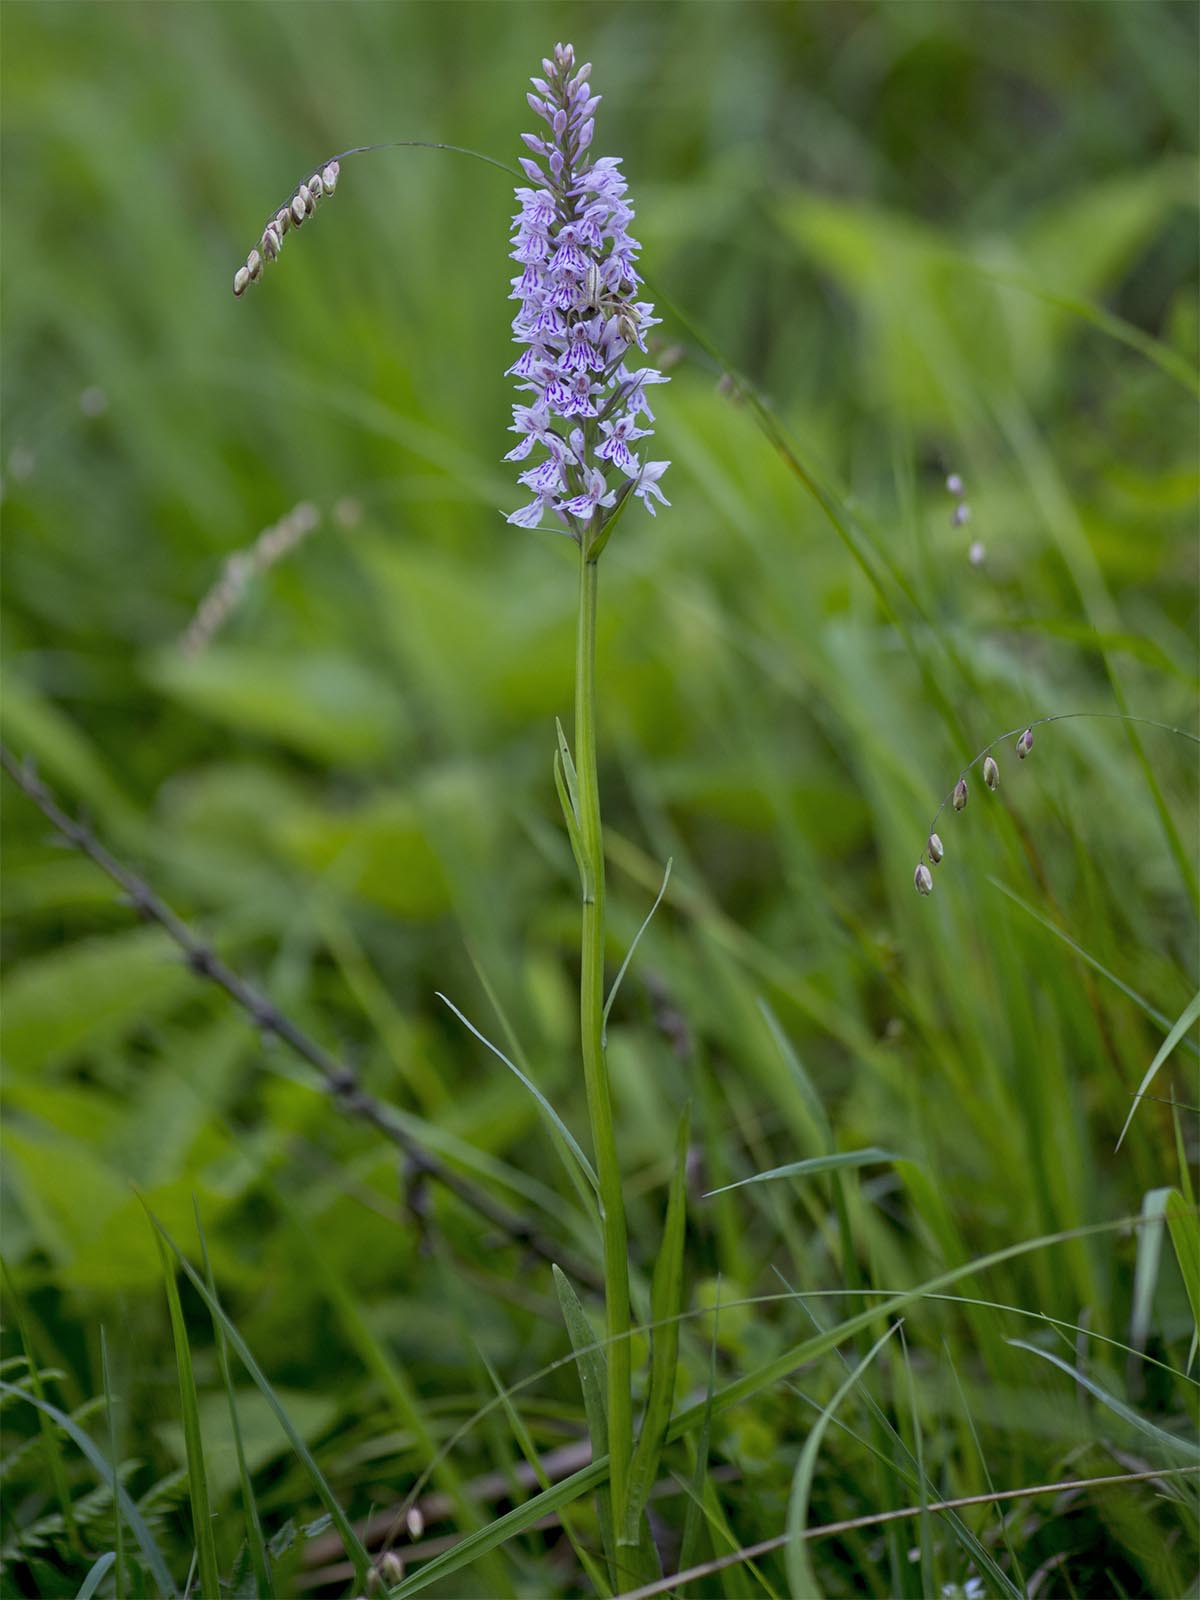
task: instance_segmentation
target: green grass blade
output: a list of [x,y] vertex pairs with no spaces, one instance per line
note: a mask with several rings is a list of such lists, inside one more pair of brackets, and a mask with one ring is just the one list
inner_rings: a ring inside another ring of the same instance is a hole
[[638,1545],[643,1511],[656,1478],[670,1420],[676,1376],[683,1291],[683,1259],[686,1228],[686,1173],[690,1133],[690,1106],[685,1106],[680,1118],[676,1143],[676,1157],[662,1238],[652,1280],[651,1312],[653,1324],[651,1371],[646,1409],[631,1466],[627,1505],[618,1543],[625,1546]]
[[[59,1438],[47,1415],[39,1410],[38,1420],[55,1494],[72,1547],[79,1552],[83,1548],[77,1526]],[[19,1339],[26,1359],[32,1392],[41,1400],[46,1398],[29,1330],[23,1302],[6,1264],[0,1259],[0,1268],[16,1324]]]
[[[1030,917],[1070,948],[1076,956],[1114,986],[1167,1032],[1171,1026],[1170,1018],[1151,1004],[1128,984],[1114,973],[1054,922],[999,879],[989,876],[987,881]],[[1187,1039],[1184,1044],[1195,1053],[1200,1054],[1200,1048]]]
[[271,1409],[308,1475],[316,1492],[343,1541],[348,1556],[354,1567],[359,1590],[365,1590],[371,1565],[369,1555],[331,1489],[306,1443],[291,1421],[286,1410],[240,1334],[220,1304],[162,1224],[147,1207],[147,1214],[155,1228],[174,1254],[185,1274],[222,1328],[230,1344]]
[[789,1538],[785,1557],[791,1595],[821,1600],[822,1593],[809,1559],[805,1537],[809,1499],[821,1443],[830,1421],[843,1399],[858,1382],[878,1352],[901,1326],[896,1322],[880,1336],[839,1387],[812,1427],[796,1467],[789,1500],[786,1525]]
[[[574,1288],[568,1279],[555,1264],[552,1269],[556,1289],[570,1341],[577,1358],[577,1367],[593,1454],[592,1471],[601,1460],[607,1465],[608,1437],[607,1412],[607,1364],[603,1348],[599,1345]],[[616,1557],[610,1498],[607,1488],[601,1488],[597,1497],[599,1518],[605,1549],[611,1563]],[[596,1476],[601,1483],[606,1475],[603,1471]]]
[[1138,1231],[1130,1321],[1130,1342],[1135,1350],[1144,1349],[1148,1337],[1154,1298],[1159,1279],[1166,1199],[1173,1191],[1167,1188],[1158,1188],[1145,1194],[1142,1209],[1143,1226]]
[[[920,1301],[978,1273],[1052,1246],[1116,1231],[1128,1226],[1130,1219],[1123,1218],[1023,1240],[948,1270],[910,1289],[889,1296],[875,1306],[805,1340],[725,1386],[713,1396],[678,1413],[668,1429],[668,1443],[698,1428],[707,1414],[718,1415],[787,1377],[797,1368],[824,1355],[860,1332]],[[609,1462],[606,1454],[542,1494],[496,1519],[484,1529],[461,1540],[453,1549],[433,1558],[393,1591],[393,1600],[405,1600],[465,1567],[606,1480]],[[595,1343],[584,1318],[582,1323],[589,1342]],[[576,1308],[579,1302],[567,1283]]]
[[[228,1346],[220,1321],[213,1316],[213,1326],[220,1373],[227,1401],[247,1530],[247,1547],[258,1600],[272,1600],[272,1579],[264,1535],[245,1455],[244,1445],[228,1354]],[[206,1283],[211,1295],[216,1299],[216,1286],[198,1206],[193,1200],[193,1205]]]
[[827,1111],[811,1079],[776,1014],[765,997],[758,996],[758,1006],[782,1059],[793,1077],[808,1115],[823,1144],[832,1151],[834,1135]]
[[602,1038],[606,1041],[607,1020],[627,970],[642,938],[649,926],[666,892],[669,883],[673,865],[673,858],[668,858],[661,886],[653,903],[632,941],[610,989],[603,1011],[603,1027]]
[[211,1515],[198,1403],[190,1345],[172,1263],[160,1238],[157,1242],[166,1287],[178,1377],[191,1509],[199,1572],[201,1600],[221,1600],[220,1578]]
[[762,1172],[706,1193],[704,1197],[708,1198],[750,1184],[788,1177],[812,1176],[824,1172],[911,1159],[896,1152],[871,1147],[855,1151],[838,1153],[805,1159]]
[[162,1594],[174,1600],[178,1592],[162,1554],[136,1505],[120,1483],[114,1470],[94,1443],[71,1418],[54,1405],[4,1380],[0,1380],[0,1395],[23,1400],[46,1414],[79,1448],[102,1481],[112,1493],[128,1526],[133,1533],[149,1569]]
[[[119,1484],[119,1465],[113,1396],[106,1334],[103,1325],[100,1329],[101,1357],[111,1470],[113,1483]],[[115,1549],[115,1590],[118,1600],[123,1600],[127,1592],[121,1508],[121,1502],[115,1494],[113,1505]]]
[[471,1033],[505,1064],[535,1099],[577,1162],[595,1191],[599,1194],[599,1182],[594,1170],[575,1138],[545,1095],[519,1067],[503,1052],[482,1034],[444,994],[438,991],[437,996]]
[[90,1570],[76,1596],[76,1600],[91,1600],[111,1568],[116,1564],[116,1551],[109,1551],[99,1557]]
[[553,770],[555,785],[574,858],[582,881],[586,879],[586,859],[583,849],[578,820],[565,781],[561,754],[557,749],[554,755]]
[[1183,1195],[1176,1189],[1167,1190],[1164,1208],[1167,1224],[1179,1265],[1192,1314],[1196,1335],[1200,1337],[1200,1227],[1195,1208],[1188,1205]]
[[1051,1363],[1072,1378],[1108,1409],[1165,1452],[1192,1463],[1200,1463],[1200,1447],[1191,1441],[1169,1433],[1149,1421],[1110,1393],[1094,1380],[1053,1353],[1022,1340],[1011,1339],[1006,1342],[1014,1347],[1028,1351]]
[[1139,1085],[1117,1143],[1119,1149],[1143,1096],[1160,1068],[1189,1030],[1200,1017],[1200,991],[1199,989],[1177,1020],[1155,1056]]
[[[502,1385],[492,1363],[478,1344],[476,1350],[504,1412],[514,1438],[541,1489],[547,1490],[551,1483],[524,1421],[513,1402],[510,1392]],[[603,1597],[610,1595],[611,1590],[597,1563],[580,1539],[572,1517],[564,1510],[561,1516],[562,1526],[583,1569],[597,1594]]]
[[707,1479],[711,1432],[712,1403],[716,1385],[716,1372],[717,1344],[720,1313],[720,1280],[713,1312],[713,1325],[704,1415],[696,1448],[696,1459],[691,1481],[677,1568],[684,1571],[698,1563],[700,1546],[701,1512]]

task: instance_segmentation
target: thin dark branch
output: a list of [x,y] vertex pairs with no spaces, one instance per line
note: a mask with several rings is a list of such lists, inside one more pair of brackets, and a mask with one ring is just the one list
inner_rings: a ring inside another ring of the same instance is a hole
[[233,971],[207,942],[201,939],[144,880],[112,855],[87,824],[68,815],[28,761],[21,762],[0,742],[0,764],[66,842],[86,856],[122,889],[130,905],[144,918],[159,925],[179,947],[191,972],[223,990],[264,1033],[276,1035],[320,1074],[335,1103],[348,1114],[374,1127],[407,1156],[411,1169],[440,1184],[516,1244],[561,1267],[575,1279],[599,1291],[603,1284],[595,1269],[542,1233],[531,1219],[514,1210],[467,1177],[447,1165],[403,1126],[392,1110],[363,1089],[355,1072],[297,1025],[272,1002]]

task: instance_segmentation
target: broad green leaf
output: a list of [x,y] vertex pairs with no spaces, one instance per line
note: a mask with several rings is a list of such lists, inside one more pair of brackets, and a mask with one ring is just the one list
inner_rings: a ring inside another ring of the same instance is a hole
[[42,1071],[121,1038],[197,991],[197,982],[166,933],[156,928],[139,928],[81,941],[24,961],[9,973],[4,987],[4,1041],[6,1060],[13,1071]]
[[288,653],[216,643],[199,655],[188,658],[176,650],[160,654],[150,662],[147,673],[154,687],[192,710],[234,729],[270,738],[313,759],[351,766],[372,766],[398,748],[404,739],[407,721],[398,690],[349,656],[316,650]]

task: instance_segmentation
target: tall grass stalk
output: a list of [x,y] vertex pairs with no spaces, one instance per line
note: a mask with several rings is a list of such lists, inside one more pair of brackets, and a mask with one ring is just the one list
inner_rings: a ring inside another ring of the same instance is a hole
[[613,1511],[616,1527],[622,1526],[632,1445],[630,1302],[626,1221],[604,1040],[605,871],[596,746],[596,633],[598,590],[598,559],[585,540],[581,545],[575,693],[575,757],[582,888],[580,1007],[581,1046],[588,1111],[599,1178],[605,1277],[605,1325],[609,1344],[607,1406]]

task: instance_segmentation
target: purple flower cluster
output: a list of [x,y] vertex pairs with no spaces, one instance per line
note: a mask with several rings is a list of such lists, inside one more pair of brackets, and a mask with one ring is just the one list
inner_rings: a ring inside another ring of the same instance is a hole
[[635,447],[652,432],[639,423],[655,421],[645,393],[650,385],[669,381],[654,368],[626,364],[631,348],[645,352],[644,332],[658,322],[651,304],[633,299],[641,279],[635,265],[640,246],[626,231],[633,216],[618,158],[588,156],[599,97],[590,93],[590,63],[574,71],[574,47],[560,44],[542,64],[545,77],[534,77],[528,104],[549,125],[546,135],[523,135],[530,154],[520,162],[533,187],[518,187],[512,255],[521,270],[511,283],[519,308],[512,325],[515,341],[527,347],[510,370],[528,401],[514,406],[512,431],[520,438],[505,460],[525,460],[537,444],[546,456],[518,476],[535,498],[506,519],[521,526],[536,527],[548,511],[556,514],[573,536],[590,542],[630,492],[654,515],[656,499],[667,505],[659,481],[669,462],[641,460]]

